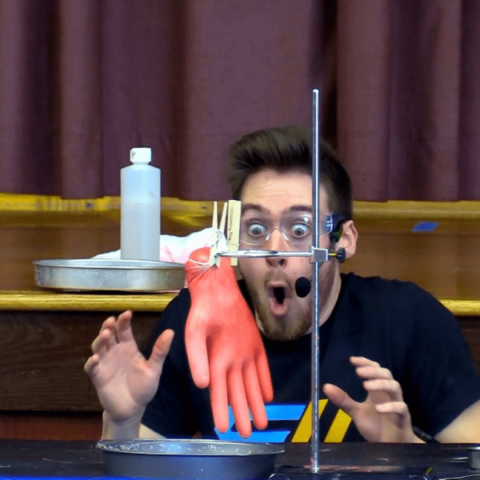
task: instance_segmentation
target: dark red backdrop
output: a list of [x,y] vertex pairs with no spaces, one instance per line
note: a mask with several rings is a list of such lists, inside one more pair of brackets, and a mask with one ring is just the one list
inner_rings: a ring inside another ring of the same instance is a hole
[[316,85],[322,90],[323,134],[338,147],[352,173],[355,197],[364,200],[410,199],[431,200],[480,199],[480,61],[480,1],[474,0],[28,0],[0,0],[0,192],[58,194],[70,198],[119,194],[119,169],[127,164],[131,146],[146,145],[153,147],[155,164],[161,167],[163,195],[192,199],[220,199],[230,197],[222,174],[227,146],[243,134],[255,129],[292,123],[311,124],[311,89]]

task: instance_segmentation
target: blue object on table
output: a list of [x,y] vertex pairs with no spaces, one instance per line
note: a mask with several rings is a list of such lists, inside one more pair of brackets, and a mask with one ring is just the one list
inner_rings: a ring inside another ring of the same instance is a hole
[[416,224],[412,230],[412,232],[430,232],[435,230],[439,224],[439,222],[425,221],[417,224]]

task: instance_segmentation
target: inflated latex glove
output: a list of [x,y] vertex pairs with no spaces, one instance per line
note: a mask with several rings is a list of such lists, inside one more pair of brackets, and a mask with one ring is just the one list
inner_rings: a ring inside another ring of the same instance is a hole
[[228,404],[231,404],[238,432],[244,437],[251,435],[250,410],[256,428],[262,429],[268,426],[264,402],[273,400],[273,390],[267,358],[258,328],[251,312],[238,287],[233,269],[228,258],[221,258],[220,267],[207,265],[211,250],[207,247],[193,251],[185,267],[187,280],[191,295],[191,306],[186,325],[185,336],[186,350],[193,379],[198,388],[210,387],[211,402],[215,427],[223,433],[229,428]]

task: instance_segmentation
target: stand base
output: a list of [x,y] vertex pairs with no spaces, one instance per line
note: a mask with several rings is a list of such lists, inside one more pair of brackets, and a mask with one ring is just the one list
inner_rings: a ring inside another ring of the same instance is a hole
[[434,480],[436,477],[432,475],[431,468],[408,467],[394,466],[334,465],[321,465],[319,473],[314,473],[310,467],[301,467],[279,466],[269,478],[269,480],[337,480],[341,477],[341,480],[380,480],[384,479],[401,480]]

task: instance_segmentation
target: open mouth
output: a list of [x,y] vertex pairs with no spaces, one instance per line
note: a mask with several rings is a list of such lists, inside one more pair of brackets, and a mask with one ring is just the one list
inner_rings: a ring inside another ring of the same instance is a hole
[[283,304],[284,301],[286,296],[285,293],[284,288],[280,287],[274,287],[273,289],[273,293],[276,300],[280,305]]
[[290,301],[289,288],[285,285],[269,285],[268,288],[269,305],[271,313],[277,316],[285,315],[288,309]]

